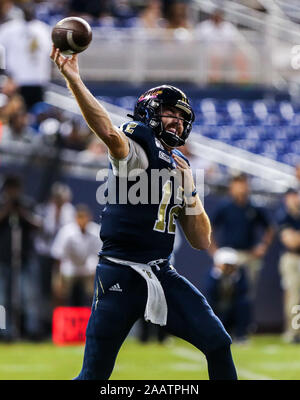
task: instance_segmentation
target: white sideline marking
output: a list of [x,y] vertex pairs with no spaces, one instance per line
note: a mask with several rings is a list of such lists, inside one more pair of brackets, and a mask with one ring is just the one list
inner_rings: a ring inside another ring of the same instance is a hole
[[[200,351],[196,351],[182,347],[178,347],[171,351],[175,354],[179,356],[187,359],[194,362],[199,362],[199,366],[201,370],[202,369],[205,363],[205,367],[207,366],[205,356],[200,353]],[[256,373],[243,368],[238,368],[237,373],[247,379],[252,380],[274,380],[271,377]]]
[[275,345],[268,345],[270,346],[265,346],[265,348],[261,350],[263,353],[270,354],[274,354],[278,353],[279,349],[280,350],[279,346]]
[[246,378],[250,380],[274,380],[273,378],[260,374],[258,374],[243,368],[238,368],[238,372],[237,370],[238,375],[240,374]]
[[199,371],[204,369],[201,365],[193,363],[183,362],[179,362],[181,363],[177,363],[168,365],[168,369],[170,369],[178,371]]
[[190,349],[184,348],[186,347],[177,347],[172,350],[172,353],[178,356],[201,364],[205,364],[206,366],[206,360],[204,355],[199,351],[194,351]]
[[50,370],[54,369],[54,368],[48,365],[44,365],[40,364],[34,366],[32,365],[23,364],[19,364],[17,365],[6,365],[0,366],[0,371],[11,372],[33,372]]
[[264,362],[260,364],[261,366],[262,367],[269,370],[278,371],[285,371],[288,369],[292,370],[295,369],[299,369],[300,367],[300,361],[292,361],[290,362],[282,362],[278,363],[274,362]]

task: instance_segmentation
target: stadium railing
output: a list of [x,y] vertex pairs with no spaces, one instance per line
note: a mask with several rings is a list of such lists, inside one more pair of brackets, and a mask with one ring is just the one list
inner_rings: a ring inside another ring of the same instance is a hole
[[[197,38],[193,30],[178,29],[172,34],[165,29],[153,30],[147,30],[135,28],[125,29],[109,28],[111,29],[93,28],[93,39],[89,47],[79,59],[79,63],[82,76],[85,80],[104,81],[124,81],[136,84],[147,81],[162,81],[167,80],[171,81],[192,82],[198,84],[205,84],[210,81],[211,64],[210,65],[211,44]],[[224,61],[220,70],[223,82],[241,82],[238,68],[234,61],[234,52],[239,51],[246,60],[247,68],[247,76],[246,83],[272,84],[272,70],[270,49],[261,36],[249,33],[249,37],[234,41],[228,44],[229,48],[223,55]],[[52,74],[54,79],[58,78],[59,72],[55,68]],[[219,42],[220,53],[225,46]]]
[[[225,19],[228,20],[237,25],[249,28],[255,31],[274,36],[281,40],[292,43],[299,43],[300,37],[300,31],[299,26],[295,21],[299,15],[300,8],[298,4],[290,4],[290,2],[276,1],[260,1],[261,5],[266,9],[266,12],[254,9],[250,6],[232,0],[228,0],[221,5],[225,15]],[[209,0],[194,0],[194,8],[199,11],[203,11],[209,14],[211,14],[219,5],[217,1]],[[293,20],[289,17],[293,15]]]

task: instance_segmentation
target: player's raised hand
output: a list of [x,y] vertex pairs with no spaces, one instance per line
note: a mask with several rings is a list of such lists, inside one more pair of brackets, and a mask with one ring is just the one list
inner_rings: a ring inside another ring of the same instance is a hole
[[60,50],[53,45],[52,47],[52,51],[50,57],[57,66],[60,71],[67,81],[71,83],[74,82],[80,78],[79,71],[78,63],[77,54],[75,54],[70,57],[66,57],[61,54]]
[[184,190],[187,193],[191,193],[194,189],[195,186],[191,168],[190,167],[184,159],[180,157],[175,154],[171,154],[176,163],[176,170],[180,172]]

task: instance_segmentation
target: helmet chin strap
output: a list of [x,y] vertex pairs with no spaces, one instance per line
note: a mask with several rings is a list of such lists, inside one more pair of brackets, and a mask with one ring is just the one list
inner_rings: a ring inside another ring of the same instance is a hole
[[175,146],[171,146],[167,144],[164,140],[160,138],[160,140],[164,146],[169,147],[167,148],[173,149],[177,147]]

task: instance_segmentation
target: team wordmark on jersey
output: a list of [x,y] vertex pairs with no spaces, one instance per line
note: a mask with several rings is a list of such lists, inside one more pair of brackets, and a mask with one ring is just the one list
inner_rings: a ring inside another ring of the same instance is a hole
[[169,156],[165,153],[163,151],[159,151],[159,158],[160,158],[167,162],[171,163],[170,156]]

